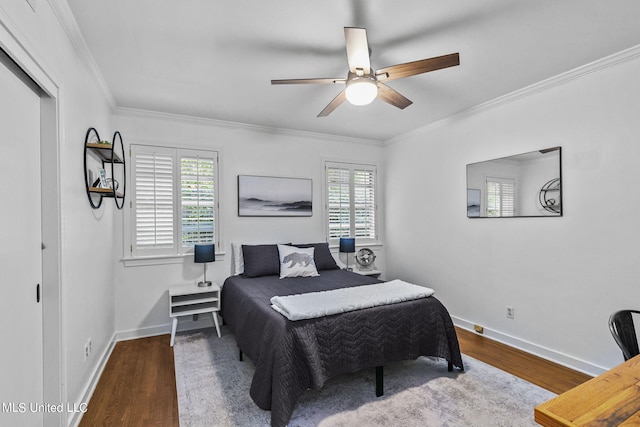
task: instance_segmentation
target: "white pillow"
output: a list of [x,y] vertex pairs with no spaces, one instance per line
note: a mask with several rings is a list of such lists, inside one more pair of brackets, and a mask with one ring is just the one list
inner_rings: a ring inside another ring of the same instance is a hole
[[285,245],[277,245],[278,247],[280,263],[280,278],[295,277],[310,277],[319,276],[314,259],[315,247],[305,248],[301,248]]
[[236,243],[232,243],[233,267],[233,275],[239,275],[244,273],[244,261],[243,257],[242,244]]

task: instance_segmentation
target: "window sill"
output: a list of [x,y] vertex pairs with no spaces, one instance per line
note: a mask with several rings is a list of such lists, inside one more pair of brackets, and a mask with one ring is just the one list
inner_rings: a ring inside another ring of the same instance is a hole
[[[122,258],[121,260],[125,267],[150,266],[157,265],[183,264],[187,262],[193,262],[193,256],[192,252],[187,254],[175,255],[161,255],[140,257]],[[224,261],[226,252],[216,252],[215,257],[217,261]]]
[[[360,249],[361,248],[380,249],[384,246],[382,242],[377,241],[368,243],[358,243],[356,240],[356,251]],[[338,250],[339,248],[339,243],[334,243],[336,244],[329,244],[330,251],[331,250]]]

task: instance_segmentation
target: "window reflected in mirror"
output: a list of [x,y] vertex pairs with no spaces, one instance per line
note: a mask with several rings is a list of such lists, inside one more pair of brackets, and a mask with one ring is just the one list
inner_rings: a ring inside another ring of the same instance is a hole
[[532,152],[474,163],[467,165],[467,214],[468,218],[533,217],[562,216],[561,187],[561,147],[553,147]]

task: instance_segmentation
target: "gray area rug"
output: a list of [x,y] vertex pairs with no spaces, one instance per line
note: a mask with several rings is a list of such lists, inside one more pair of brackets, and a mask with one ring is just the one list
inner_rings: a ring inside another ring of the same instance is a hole
[[[321,390],[308,390],[299,400],[289,425],[302,427],[313,426],[331,427],[336,426],[477,426],[537,426],[533,419],[533,410],[536,405],[552,398],[555,394],[463,354],[465,372],[447,372],[446,361],[423,357],[416,360],[389,364],[384,369],[384,396],[375,398],[375,369],[366,369],[354,374],[347,374],[328,380]],[[176,335],[174,351],[180,422],[181,427],[233,427],[249,427],[270,426],[270,412],[259,409],[248,395],[254,369],[253,362],[246,358],[242,363],[238,359],[238,351],[233,335],[223,326],[222,338],[218,338],[213,328]]]

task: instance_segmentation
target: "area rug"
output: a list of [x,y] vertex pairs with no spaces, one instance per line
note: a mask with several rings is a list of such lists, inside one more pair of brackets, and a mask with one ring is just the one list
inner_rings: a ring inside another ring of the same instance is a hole
[[[321,390],[307,390],[298,402],[289,425],[290,427],[377,426],[429,427],[436,426],[499,426],[520,427],[537,425],[533,420],[533,411],[535,406],[555,396],[553,393],[463,354],[465,372],[448,372],[446,361],[424,357],[411,361],[394,363],[384,366],[384,396],[377,398],[375,394],[375,369],[366,369],[357,373],[342,375],[327,381]],[[255,365],[246,358],[242,363],[238,359],[238,352],[233,335],[223,326],[221,339],[213,330],[206,329],[194,332],[178,334],[175,339],[174,352],[180,423],[181,427],[257,427],[270,425],[270,412],[259,409],[248,395]]]

